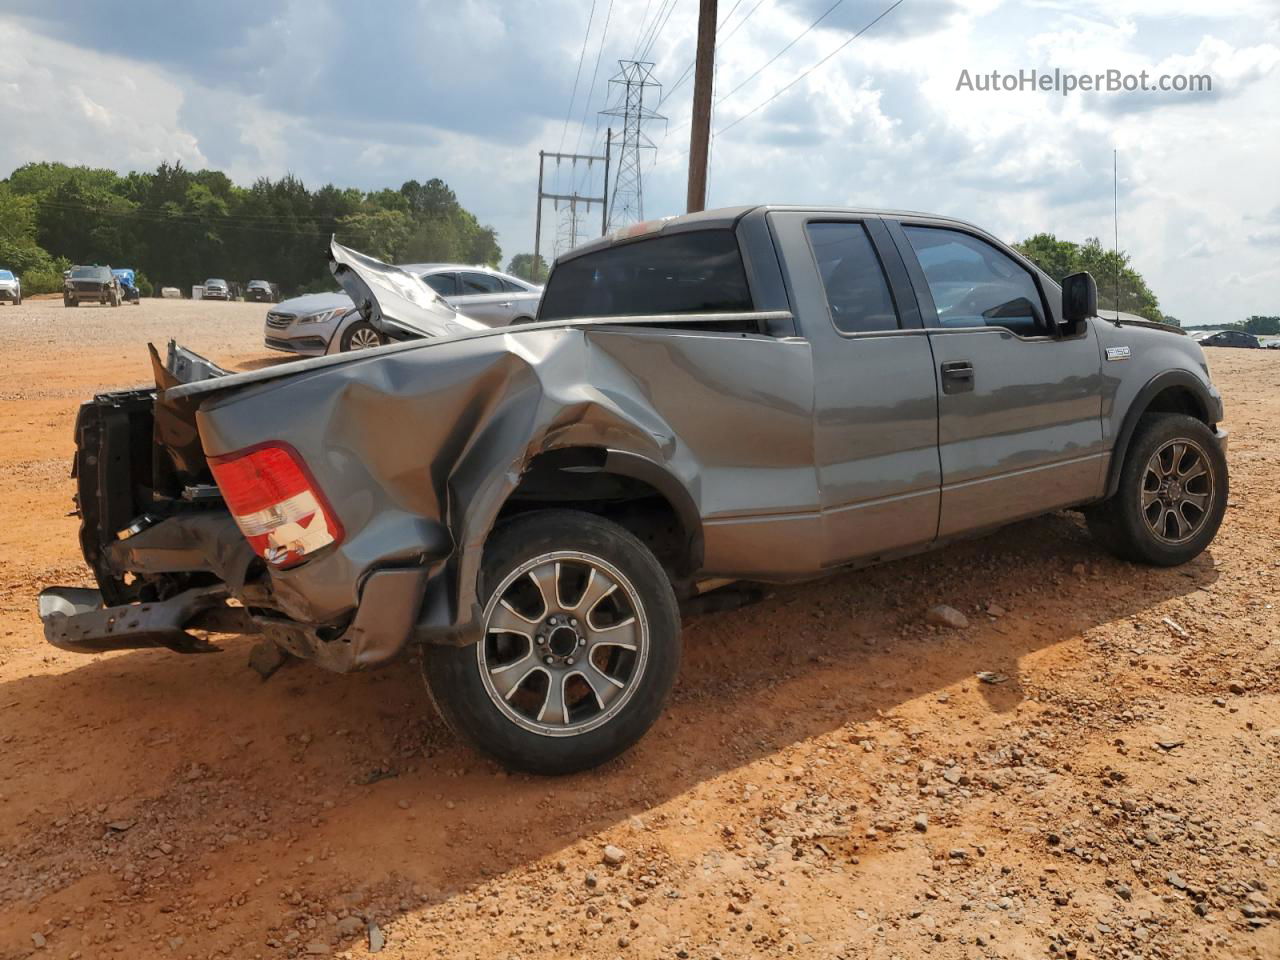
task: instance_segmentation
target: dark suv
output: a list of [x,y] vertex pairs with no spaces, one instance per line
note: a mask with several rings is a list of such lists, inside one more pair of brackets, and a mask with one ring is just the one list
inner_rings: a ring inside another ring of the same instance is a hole
[[72,266],[65,276],[63,294],[64,306],[71,307],[79,306],[81,302],[108,304],[113,307],[119,306],[122,300],[122,295],[119,280],[113,273],[111,267],[95,265],[89,266]]

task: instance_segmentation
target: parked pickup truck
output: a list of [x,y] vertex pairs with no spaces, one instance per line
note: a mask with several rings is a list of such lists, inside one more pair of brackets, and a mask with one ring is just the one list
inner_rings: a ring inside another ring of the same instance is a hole
[[[48,639],[63,649],[95,651],[152,644],[189,652],[212,648],[205,631],[258,634],[257,652],[284,651],[341,672],[377,666],[419,644],[429,693],[453,729],[508,766],[548,774],[587,768],[623,752],[655,721],[674,681],[680,656],[680,604],[725,581],[790,581],[921,551],[1047,511],[1083,506],[1090,526],[1120,556],[1157,566],[1188,562],[1213,540],[1229,491],[1221,403],[1198,344],[1171,327],[1098,318],[1095,283],[1084,273],[1058,284],[1003,243],[966,222],[920,214],[760,206],[708,212],[637,226],[578,248],[557,260],[534,323],[310,359],[235,375],[173,345],[164,363],[152,347],[157,387],[99,395],[81,408],[76,428],[81,543],[99,590],[48,589],[40,598]],[[435,296],[418,277],[332,244],[332,271],[371,326],[412,322]]]

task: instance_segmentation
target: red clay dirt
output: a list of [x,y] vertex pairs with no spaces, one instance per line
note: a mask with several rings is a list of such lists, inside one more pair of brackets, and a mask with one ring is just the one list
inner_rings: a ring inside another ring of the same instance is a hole
[[[68,474],[75,406],[94,392],[147,381],[146,341],[172,337],[226,365],[261,366],[261,306],[163,301],[112,309],[33,301],[0,309],[0,506],[0,957],[318,957],[511,958],[1280,957],[1280,353],[1217,350],[1210,360],[1226,399],[1233,487],[1227,521],[1211,550],[1187,567],[1163,571],[1124,564],[1097,549],[1074,514],[1053,515],[926,556],[771,592],[762,604],[686,623],[686,658],[673,702],[654,730],[632,753],[592,773],[552,780],[508,775],[455,742],[432,712],[413,661],[367,675],[337,676],[297,663],[264,682],[247,667],[249,641],[221,638],[222,653],[186,656],[152,650],[83,657],[45,645],[33,600],[43,585],[91,582],[78,550]],[[960,609],[971,625],[958,631],[929,625],[924,612],[938,602]]]

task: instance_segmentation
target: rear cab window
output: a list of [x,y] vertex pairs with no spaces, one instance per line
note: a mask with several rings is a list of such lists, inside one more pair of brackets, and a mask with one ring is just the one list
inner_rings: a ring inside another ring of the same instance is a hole
[[860,222],[831,222],[819,221],[809,223],[806,228],[824,288],[833,324],[841,333],[848,334],[880,332],[900,329],[901,323],[881,262],[864,225]]
[[709,229],[647,238],[611,246],[558,264],[552,272],[542,299],[538,320],[543,321],[591,317],[701,313],[743,313],[755,310],[736,236],[731,229]]

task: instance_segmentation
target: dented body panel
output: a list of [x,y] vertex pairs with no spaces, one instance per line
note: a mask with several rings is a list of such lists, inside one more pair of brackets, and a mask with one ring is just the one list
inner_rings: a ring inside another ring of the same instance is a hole
[[[623,315],[614,297],[598,296],[609,312],[408,342],[233,375],[175,347],[156,367],[157,390],[102,396],[82,409],[77,456],[85,554],[99,579],[105,605],[175,603],[224,595],[242,629],[340,672],[374,666],[395,656],[410,641],[466,643],[479,633],[478,575],[486,541],[503,518],[521,510],[567,504],[612,515],[652,543],[681,598],[723,579],[787,581],[919,550],[1035,513],[1104,497],[1127,424],[1162,382],[1188,391],[1215,425],[1222,409],[1196,344],[1167,331],[1092,319],[1069,331],[1058,329],[1061,295],[1054,283],[1002,244],[964,223],[914,214],[743,207],[643,226],[578,248],[556,266],[647,238],[729,231],[742,267],[732,295],[753,309]],[[1018,262],[1042,292],[1046,330],[1026,337],[996,325],[944,330],[901,229],[904,222],[967,231]],[[276,565],[251,549],[214,483],[209,463],[282,442],[304,464],[342,533],[293,565]],[[890,329],[838,330],[808,229],[830,221],[860,223],[883,270],[898,322]],[[375,327],[414,324],[437,299],[419,278],[334,244],[331,267],[364,318]],[[152,633],[182,646],[183,617],[155,614]],[[551,313],[587,290],[556,290],[554,272],[541,305]],[[50,601],[49,630],[76,633],[58,618],[95,612]],[[598,268],[565,273],[599,285],[612,268],[602,259]],[[969,366],[959,388],[946,372],[955,362]],[[133,463],[127,485],[120,467],[103,464],[113,458]],[[1108,361],[1121,345],[1131,347],[1125,363]]]

